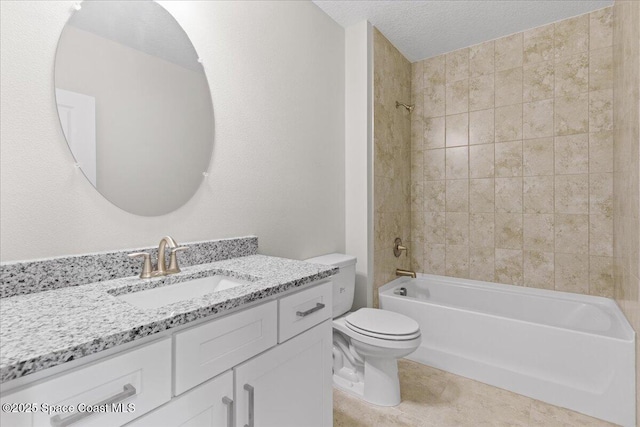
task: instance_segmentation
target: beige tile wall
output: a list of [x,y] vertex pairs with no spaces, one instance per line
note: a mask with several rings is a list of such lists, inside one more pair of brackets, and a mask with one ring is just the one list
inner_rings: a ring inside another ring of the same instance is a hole
[[[615,273],[615,298],[623,310],[636,332],[640,332],[640,269],[639,265],[640,251],[640,201],[640,156],[639,152],[640,138],[640,10],[640,3],[633,1],[615,1],[613,9],[614,20],[613,51],[614,77],[614,176],[613,180],[614,188],[614,251]],[[640,389],[637,393],[637,419],[640,420]],[[640,341],[637,341],[637,366],[640,367]],[[637,369],[637,384],[640,384],[640,369]]]
[[395,268],[409,268],[410,264],[407,256],[403,254],[399,259],[393,256],[393,242],[397,236],[409,242],[410,226],[410,176],[411,172],[410,127],[410,113],[403,108],[395,108],[396,101],[409,104],[411,96],[411,64],[403,56],[378,30],[374,29],[373,41],[374,53],[374,306],[378,306],[378,287],[395,278]]
[[[640,329],[640,2],[615,0],[615,6],[411,64],[378,31],[374,29],[374,141],[374,212],[374,300],[377,307],[377,288],[393,279],[395,268],[411,268],[417,271],[536,287],[615,297],[636,331]],[[397,260],[390,251],[395,236],[410,241],[410,263],[404,256]],[[409,99],[416,106],[409,123],[405,110],[395,110],[395,102]],[[640,421],[640,398],[637,407]]]
[[613,297],[613,128],[612,7],[597,11],[432,58],[412,64],[412,102],[418,106],[411,117],[411,249],[412,269],[422,272]]

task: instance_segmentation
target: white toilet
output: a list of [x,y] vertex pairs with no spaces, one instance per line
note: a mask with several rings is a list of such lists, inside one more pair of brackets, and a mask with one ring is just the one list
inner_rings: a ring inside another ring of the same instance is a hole
[[339,267],[339,273],[333,277],[333,381],[335,386],[354,394],[371,403],[382,406],[395,406],[401,402],[397,364],[397,360],[415,351],[422,341],[418,323],[406,316],[397,313],[379,309],[362,308],[354,312],[349,312],[353,303],[355,287],[355,271],[356,257],[335,253],[305,260],[308,262]]

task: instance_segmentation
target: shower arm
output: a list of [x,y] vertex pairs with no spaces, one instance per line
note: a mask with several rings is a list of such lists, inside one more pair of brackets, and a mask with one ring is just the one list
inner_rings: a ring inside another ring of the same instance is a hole
[[408,110],[410,114],[414,108],[414,105],[410,105],[403,103],[398,102],[400,101],[396,101],[396,108],[398,108],[401,106]]

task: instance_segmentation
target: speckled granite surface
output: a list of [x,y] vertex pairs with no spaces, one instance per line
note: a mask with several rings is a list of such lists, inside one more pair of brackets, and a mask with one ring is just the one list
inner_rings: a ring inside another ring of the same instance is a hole
[[[333,275],[339,269],[300,261],[257,255],[253,255],[183,268],[181,273],[154,279],[140,279],[136,276],[10,297],[1,300],[0,357],[0,382],[5,382],[132,341],[212,315],[222,313],[241,306]],[[220,274],[251,280],[249,284],[172,304],[157,309],[143,310],[119,299],[115,295],[172,284],[214,274]]]
[[[130,259],[127,254],[135,252],[150,252],[153,261],[157,258],[157,247],[149,247],[73,256],[60,257],[28,261],[10,262],[0,264],[0,298],[26,294],[131,276],[139,274],[142,264],[140,259]],[[183,267],[257,254],[259,240],[254,236],[187,243],[176,242],[189,248],[178,255],[179,265]]]

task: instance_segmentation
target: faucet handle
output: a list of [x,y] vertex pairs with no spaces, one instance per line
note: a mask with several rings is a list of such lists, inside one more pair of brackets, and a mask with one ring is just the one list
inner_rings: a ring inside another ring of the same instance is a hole
[[402,241],[399,237],[394,240],[394,248],[393,250],[395,257],[400,257],[400,256],[403,251],[405,252],[407,251],[407,247],[402,245]]
[[152,277],[152,268],[150,258],[150,254],[146,252],[140,252],[136,253],[132,253],[127,255],[131,258],[144,257],[143,264],[143,268],[139,278],[148,278]]
[[180,247],[173,248],[171,249],[170,258],[170,263],[168,268],[167,273],[176,273],[180,272],[180,267],[179,269],[176,253],[182,251],[184,251],[188,249],[188,247],[182,246]]

